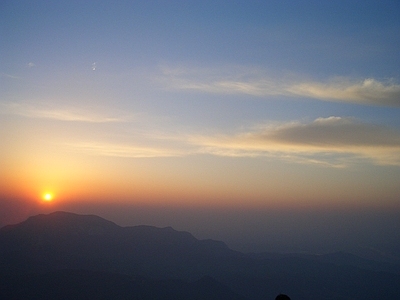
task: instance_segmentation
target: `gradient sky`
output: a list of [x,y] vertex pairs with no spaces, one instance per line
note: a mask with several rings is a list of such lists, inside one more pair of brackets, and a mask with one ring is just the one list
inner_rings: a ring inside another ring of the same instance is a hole
[[[0,4],[0,225],[21,221],[31,214],[63,209],[77,212],[99,214],[123,225],[148,224],[192,231],[197,237],[222,239],[239,249],[260,250],[307,250],[304,241],[311,245],[312,238],[323,249],[363,236],[357,243],[378,243],[381,239],[397,241],[400,228],[400,1],[6,1]],[[43,200],[44,193],[51,193],[54,198],[50,203]],[[291,240],[283,243],[280,237]]]

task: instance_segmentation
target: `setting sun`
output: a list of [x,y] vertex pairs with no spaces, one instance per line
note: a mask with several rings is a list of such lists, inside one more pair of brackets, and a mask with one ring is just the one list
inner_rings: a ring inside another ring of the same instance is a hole
[[51,193],[47,193],[43,195],[43,200],[48,201],[52,201],[53,199],[53,195]]

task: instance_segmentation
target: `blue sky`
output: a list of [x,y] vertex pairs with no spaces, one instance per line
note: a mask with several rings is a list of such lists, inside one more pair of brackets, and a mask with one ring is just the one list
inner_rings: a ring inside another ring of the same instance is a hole
[[[400,61],[400,3],[395,1],[86,1],[3,1],[0,5],[0,136],[4,142],[0,147],[1,184],[0,189],[2,205],[18,220],[29,213],[6,204],[13,199],[38,205],[35,211],[43,210],[39,199],[44,192],[54,193],[54,209],[71,203],[74,210],[83,209],[82,203],[90,203],[85,212],[96,212],[95,200],[110,204],[147,205],[158,210],[162,207],[194,207],[260,210],[275,209],[323,208],[328,215],[330,208],[398,210],[400,187]],[[162,223],[150,218],[142,221],[167,226],[175,217],[165,218]],[[261,222],[259,233],[268,224]],[[200,219],[208,219],[205,212]]]

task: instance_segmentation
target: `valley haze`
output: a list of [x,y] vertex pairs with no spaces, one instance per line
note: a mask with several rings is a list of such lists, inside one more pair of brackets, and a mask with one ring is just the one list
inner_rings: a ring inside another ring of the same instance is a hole
[[0,226],[7,225],[20,222],[32,215],[40,213],[49,213],[56,209],[75,212],[81,214],[96,214],[123,226],[148,225],[160,227],[166,227],[170,226],[175,229],[190,232],[198,238],[205,239],[210,238],[224,241],[233,249],[245,252],[266,252],[323,254],[338,251],[343,251],[390,257],[400,261],[400,219],[397,211],[380,210],[376,208],[328,209],[297,208],[275,209],[217,208],[199,207],[143,206],[120,205],[101,203],[80,203],[78,209],[76,203],[60,204],[53,203],[48,206],[36,205],[28,206],[23,202],[15,200],[2,203],[8,203],[7,209],[0,212]]

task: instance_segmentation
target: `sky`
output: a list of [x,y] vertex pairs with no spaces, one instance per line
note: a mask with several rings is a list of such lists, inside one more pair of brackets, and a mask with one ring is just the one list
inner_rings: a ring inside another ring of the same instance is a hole
[[400,134],[400,3],[395,1],[42,1],[4,0],[0,7],[0,226],[21,221],[30,215],[60,210],[99,215],[124,226],[146,224],[189,231],[197,237],[220,239],[235,249],[250,251],[328,251],[357,246],[400,250]]

